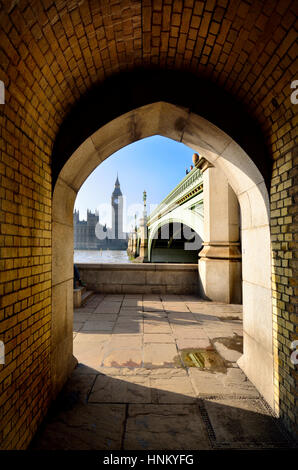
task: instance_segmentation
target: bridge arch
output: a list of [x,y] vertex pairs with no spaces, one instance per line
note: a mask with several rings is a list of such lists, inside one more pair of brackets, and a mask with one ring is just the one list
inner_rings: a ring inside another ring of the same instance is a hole
[[248,154],[227,134],[206,119],[183,107],[164,102],[156,102],[135,109],[112,120],[100,128],[85,140],[73,153],[63,166],[58,176],[53,195],[53,281],[52,324],[56,325],[53,335],[53,373],[58,389],[66,373],[67,364],[61,364],[61,353],[66,354],[69,363],[71,359],[72,337],[69,333],[70,328],[66,326],[67,336],[62,335],[59,304],[66,305],[65,321],[67,325],[72,318],[73,234],[73,207],[77,192],[91,172],[103,161],[116,151],[140,139],[158,134],[186,144],[205,157],[215,166],[223,171],[238,198],[241,209],[242,247],[244,339],[244,353],[239,364],[270,405],[274,407],[273,380],[274,365],[273,356],[273,349],[271,278],[271,253],[269,219],[269,198],[263,176]]
[[170,216],[162,218],[162,221],[159,221],[153,225],[148,237],[148,256],[149,262],[151,259],[151,254],[153,241],[159,229],[167,225],[169,225],[173,223],[177,223],[188,226],[189,227],[198,235],[202,243],[203,241],[203,224],[201,224],[201,231],[198,231],[198,227],[192,222],[191,221],[187,221],[187,222],[181,218],[175,217]]

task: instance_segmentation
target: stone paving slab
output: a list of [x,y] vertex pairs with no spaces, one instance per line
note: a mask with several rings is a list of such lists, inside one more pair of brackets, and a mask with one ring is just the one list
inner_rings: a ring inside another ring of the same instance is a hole
[[121,322],[120,317],[119,319],[115,325],[113,330],[113,334],[117,335],[118,334],[129,334],[134,335],[143,333],[143,324],[142,320],[137,319],[123,320]]
[[143,311],[143,303],[142,301],[132,300],[128,302],[123,301],[121,304],[121,310],[129,310],[136,311],[134,310]]
[[81,329],[83,331],[91,331],[89,332],[96,331],[107,331],[112,332],[115,323],[111,321],[110,321],[90,320],[87,320]]
[[182,300],[181,296],[180,295],[172,294],[161,294],[160,297],[161,301],[164,302],[181,302]]
[[163,307],[166,312],[169,313],[173,313],[177,312],[184,313],[191,313],[189,309],[186,304],[182,303],[178,303],[178,305],[176,301],[176,303],[163,303]]
[[177,338],[176,342],[179,350],[190,349],[208,349],[212,348],[210,341],[207,337],[202,337],[204,338]]
[[147,320],[154,319],[152,320],[158,319],[167,318],[167,316],[166,312],[162,311],[159,311],[155,312],[142,312],[144,319],[149,319]]
[[219,326],[218,328],[211,326],[203,326],[203,329],[208,337],[212,340],[221,337],[232,337],[234,336],[234,332],[232,328],[227,328]]
[[73,317],[74,321],[84,322],[90,318],[92,314],[91,312],[89,313],[74,311],[74,313]]
[[89,397],[91,391],[94,386],[95,381],[98,376],[96,371],[91,371],[91,369],[89,374],[72,374],[65,386],[62,393],[66,396],[71,395],[75,395],[76,403],[87,404]]
[[231,329],[232,329],[234,335],[238,335],[243,336],[243,329],[241,324],[241,326],[238,324],[234,324],[236,325],[231,325]]
[[124,444],[124,450],[183,450],[210,449],[210,445],[204,423],[196,405],[181,404],[163,405],[164,404],[140,405],[129,405]]
[[[35,448],[46,449],[128,449],[167,450],[182,449],[267,448],[285,446],[285,440],[276,430],[276,426],[258,393],[235,362],[241,353],[242,321],[242,306],[203,301],[194,296],[161,295],[103,295],[97,294],[87,300],[85,307],[76,310],[74,316],[74,327],[80,331],[74,333],[74,355],[79,362],[58,401],[55,413],[49,417],[44,432],[36,442]],[[217,350],[221,357],[223,373],[182,365],[181,358],[187,349],[205,351]]]
[[136,298],[137,299],[124,299],[122,303],[122,308],[131,307],[142,308],[143,302],[143,301]]
[[158,294],[143,294],[143,301],[160,302],[161,300],[161,296]]
[[107,302],[103,301],[97,306],[94,312],[95,313],[114,313],[118,314],[121,306],[121,302]]
[[184,302],[197,302],[195,303],[202,302],[207,302],[202,299],[198,298],[196,295],[184,294],[180,294],[179,297],[180,300]]
[[138,348],[126,348],[120,349],[118,348],[112,351],[108,349],[104,351],[104,355],[102,365],[108,367],[131,367],[129,368],[141,367],[143,364],[143,352],[141,348],[137,349]]
[[74,321],[73,324],[73,331],[78,332],[83,328],[84,324],[84,322],[76,321]]
[[115,376],[111,377],[102,375],[99,375],[96,380],[89,398],[90,403],[100,402],[115,403],[151,403],[151,390],[148,376]]
[[121,334],[117,335],[113,334],[109,342],[106,346],[106,351],[110,350],[125,349],[133,349],[135,348],[140,349],[142,348],[143,340],[143,336],[140,334]]
[[77,377],[81,375],[96,375],[100,374],[101,366],[92,367],[91,365],[87,365],[79,361],[71,376]]
[[142,375],[150,375],[151,371],[150,369],[147,369],[143,367],[136,367],[132,368],[126,367],[111,367],[103,366],[99,368],[99,373],[102,374],[110,376],[118,376],[116,377],[122,376],[126,377],[131,375],[135,376]]
[[258,391],[245,375],[242,370],[238,368],[228,368],[226,376],[223,379],[223,385],[225,390],[229,390],[229,394],[232,396],[239,396],[247,398],[257,398],[260,396]]
[[229,317],[218,317],[223,324],[234,329],[241,329],[239,330],[243,331],[243,324],[241,320],[237,319],[233,319]]
[[222,312],[218,311],[217,314],[218,318],[222,321],[232,320],[234,321],[238,321],[242,323],[243,315],[242,311],[240,312],[230,311],[232,312]]
[[137,315],[133,313],[128,314],[123,316],[118,315],[117,319],[116,324],[138,324],[143,323],[143,319],[142,315],[139,314]]
[[143,294],[124,294],[124,299],[134,299],[143,300]]
[[178,352],[175,344],[146,343],[144,345],[144,366],[147,367],[164,366],[170,367],[168,366],[174,367],[178,365]]
[[110,367],[102,366],[98,367],[96,371],[90,367],[86,366],[85,364],[79,363],[72,373],[74,376],[82,374],[94,374],[98,375],[100,374],[110,376],[118,376],[116,377],[125,376],[136,376],[140,375],[144,376],[169,378],[174,377],[188,377],[187,369],[181,368],[168,368],[164,367],[160,368],[154,368],[136,367],[132,368],[126,367]]
[[186,369],[182,368],[156,368],[149,370],[149,374],[152,378],[157,376],[166,378],[177,377],[188,377],[188,375]]
[[200,323],[201,324],[209,325],[211,326],[213,325],[218,326],[222,323],[221,322],[217,315],[213,315],[209,313],[192,313],[194,320]]
[[[188,375],[186,369],[180,368],[168,368],[164,367],[160,368],[153,368],[137,367],[133,368],[123,367],[107,367],[103,366],[98,369],[98,373],[111,376],[127,376],[134,375],[132,376],[144,375],[152,377],[157,377],[157,376],[166,378],[177,377],[187,377]],[[89,369],[89,373],[93,373],[92,369]],[[74,369],[77,370],[78,368]]]
[[175,324],[183,326],[183,325],[188,326],[193,325],[198,326],[198,322],[197,321],[194,317],[192,313],[182,313],[178,312],[180,313],[169,313],[168,316],[169,321],[171,324]]
[[98,332],[99,331],[95,332],[82,332],[78,333],[75,341],[74,344],[77,344],[83,342],[88,343],[92,342],[96,342],[100,343],[109,341],[111,337],[110,333],[106,331],[102,331]]
[[143,303],[143,311],[148,312],[154,312],[161,311],[163,310],[163,306],[162,303],[156,303],[150,302],[152,303],[144,302]]
[[196,402],[196,396],[192,386],[191,380],[188,376],[166,377],[155,376],[151,375],[150,378],[150,385],[153,390],[154,388],[156,394],[158,403],[165,403],[163,404],[172,403],[180,404],[185,403],[192,403]]
[[214,306],[214,309],[220,311],[221,313],[224,312],[232,312],[230,311],[237,312],[243,312],[243,306],[240,304],[234,304],[216,303],[211,302],[210,305]]
[[[78,358],[79,362],[84,364],[88,364],[88,366],[94,368],[96,371],[101,365],[103,360],[104,352],[104,348],[105,342],[98,342],[74,341],[73,352],[74,356]],[[74,339],[77,340],[77,338]]]
[[213,316],[223,315],[229,312],[239,313],[242,312],[242,309],[236,310],[231,308],[227,309],[225,304],[216,305],[215,303],[211,302],[202,302],[198,303],[188,303],[186,304],[189,309],[192,313],[203,314],[205,314]]
[[283,436],[261,400],[219,399],[214,400],[206,400],[204,404],[211,425],[214,431],[214,447],[229,448],[240,448],[255,447],[263,448],[285,446],[287,444]]
[[118,316],[117,314],[107,313],[109,314],[103,313],[99,314],[97,313],[93,313],[84,321],[88,321],[106,322],[116,322]]
[[106,294],[104,297],[104,301],[107,302],[122,302],[124,298],[124,294]]
[[84,307],[90,309],[88,308],[92,308],[94,309],[103,301],[104,297],[104,295],[93,295],[92,297],[88,298],[86,302],[84,303]]
[[153,334],[162,333],[171,334],[172,332],[171,328],[167,319],[163,319],[161,318],[156,320],[150,319],[144,319],[144,334]]
[[223,344],[219,343],[221,342],[214,341],[213,343],[216,349],[223,359],[224,359],[231,362],[236,362],[242,355],[242,353],[232,349],[230,349]]
[[255,387],[251,383],[240,369],[228,368],[227,373],[211,372],[204,370],[200,370],[196,368],[189,368],[189,373],[193,387],[198,397],[213,397],[211,396],[229,397],[258,398],[259,394]]
[[83,314],[87,315],[88,314],[92,314],[94,312],[95,308],[96,307],[92,308],[82,307],[80,308],[78,308],[74,310],[74,317],[77,314]]
[[200,339],[207,339],[208,335],[206,331],[202,327],[198,326],[197,327],[191,326],[190,327],[178,325],[172,325],[174,338],[179,339],[185,338]]
[[90,404],[86,405],[77,406],[71,410],[61,413],[50,421],[34,446],[34,450],[116,450],[121,448],[121,442],[123,433],[125,418],[126,406],[122,404]]
[[119,313],[120,318],[121,317],[125,316],[129,316],[133,317],[138,318],[142,317],[142,310],[139,309],[139,307],[133,308],[134,307],[130,307],[126,309],[122,307]]
[[165,343],[163,344],[171,343],[175,343],[175,340],[171,334],[166,334],[162,333],[156,334],[152,333],[152,334],[149,333],[144,335],[143,339],[144,343]]

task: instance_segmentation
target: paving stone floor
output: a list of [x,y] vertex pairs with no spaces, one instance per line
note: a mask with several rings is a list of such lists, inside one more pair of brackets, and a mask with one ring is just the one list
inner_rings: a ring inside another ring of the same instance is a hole
[[[58,398],[54,404],[32,444],[32,449],[155,450],[238,449],[249,449],[291,447],[291,444],[257,391],[237,365],[236,361],[241,356],[242,344],[242,306],[203,301],[193,296],[171,295],[102,295],[96,294],[88,300],[84,307],[74,311],[74,355],[78,361],[78,365]],[[189,355],[199,351],[204,361],[200,368],[195,367]]]

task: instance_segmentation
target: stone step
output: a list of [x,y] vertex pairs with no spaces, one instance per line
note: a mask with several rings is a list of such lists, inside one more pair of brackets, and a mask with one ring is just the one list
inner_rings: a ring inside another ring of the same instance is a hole
[[86,287],[83,287],[82,294],[81,303],[83,306],[85,302],[94,295],[94,291],[89,290],[87,291]]

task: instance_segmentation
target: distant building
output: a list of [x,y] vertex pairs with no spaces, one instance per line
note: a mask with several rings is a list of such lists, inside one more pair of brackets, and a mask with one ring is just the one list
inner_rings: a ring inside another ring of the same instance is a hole
[[111,197],[112,221],[112,228],[107,228],[106,225],[99,224],[99,216],[98,212],[93,213],[87,209],[87,220],[80,221],[79,216],[79,211],[75,211],[73,215],[74,229],[74,249],[81,250],[96,250],[101,249],[122,250],[126,250],[128,245],[128,234],[123,231],[123,196],[120,187],[118,176],[117,177],[114,190]]

